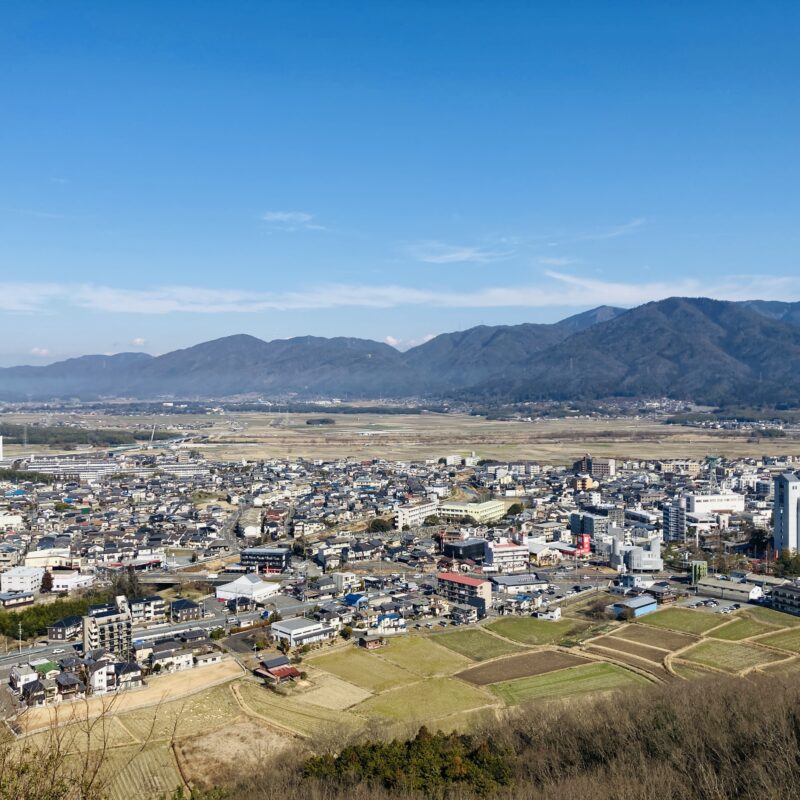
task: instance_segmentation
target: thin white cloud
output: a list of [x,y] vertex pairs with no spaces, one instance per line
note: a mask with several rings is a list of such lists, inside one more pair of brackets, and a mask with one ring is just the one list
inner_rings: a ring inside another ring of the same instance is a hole
[[464,263],[489,263],[505,259],[513,255],[514,251],[510,249],[499,250],[494,248],[466,245],[453,245],[437,241],[418,242],[410,246],[409,251],[413,258],[426,263],[439,264]]
[[142,337],[135,337],[130,342],[131,346],[138,347],[144,347],[147,341]]
[[383,286],[335,284],[284,292],[266,292],[184,286],[174,286],[134,289],[92,285],[30,285],[0,284],[0,310],[47,313],[77,308],[106,313],[147,315],[184,314],[254,313],[272,310],[303,310],[345,308],[387,308],[418,306],[455,308],[540,307],[585,307],[603,304],[629,306],[673,296],[706,296],[724,300],[764,299],[769,300],[800,300],[800,277],[778,277],[767,275],[735,275],[713,278],[636,282],[608,281],[548,270],[537,283],[513,286],[487,286],[468,291],[441,290],[393,285]]
[[612,239],[631,234],[646,223],[646,219],[639,217],[631,220],[623,224],[600,230],[583,234],[578,237],[579,239],[592,240]]
[[577,259],[566,257],[539,257],[537,260],[540,265],[547,266],[567,266],[579,263]]
[[30,351],[30,355],[40,358],[46,357],[50,355],[50,349],[43,347],[33,347]]
[[272,229],[290,232],[298,230],[309,230],[322,231],[327,230],[325,226],[319,224],[314,221],[314,215],[307,212],[299,211],[281,211],[268,211],[263,214],[261,219],[269,224]]

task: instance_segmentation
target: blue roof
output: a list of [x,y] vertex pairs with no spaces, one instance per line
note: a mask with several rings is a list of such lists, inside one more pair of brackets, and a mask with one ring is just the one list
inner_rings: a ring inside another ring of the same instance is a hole
[[648,596],[639,596],[616,603],[617,606],[623,606],[635,609],[657,604],[655,598]]
[[352,593],[344,596],[344,603],[349,606],[359,605],[365,598],[364,594]]

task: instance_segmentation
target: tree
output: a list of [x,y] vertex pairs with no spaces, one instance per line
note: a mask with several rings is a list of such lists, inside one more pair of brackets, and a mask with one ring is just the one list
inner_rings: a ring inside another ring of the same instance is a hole
[[506,517],[513,517],[520,514],[524,511],[524,506],[520,503],[513,503],[508,509],[505,514]]
[[53,587],[53,577],[51,571],[45,571],[45,572],[42,578],[41,589],[41,593],[48,593],[52,591]]
[[436,526],[440,524],[440,518],[436,515],[431,515],[427,517],[423,521],[424,526]]
[[766,553],[772,542],[772,536],[770,532],[762,528],[754,528],[750,533],[748,540],[748,544],[754,556],[757,558],[761,555],[761,557],[766,557]]
[[391,530],[391,522],[381,518],[377,518],[372,520],[369,526],[369,532],[386,532]]
[[349,640],[352,635],[353,630],[351,626],[346,625],[341,629],[340,634],[343,639]]

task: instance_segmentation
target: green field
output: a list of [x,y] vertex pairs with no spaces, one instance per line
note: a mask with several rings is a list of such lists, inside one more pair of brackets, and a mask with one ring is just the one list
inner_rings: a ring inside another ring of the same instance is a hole
[[723,623],[720,618],[713,614],[682,608],[668,608],[645,616],[636,621],[642,624],[687,633],[700,634]]
[[771,609],[758,606],[747,606],[747,613],[748,615],[762,622],[780,627],[794,627],[800,625],[800,617]]
[[432,639],[415,636],[406,636],[399,638],[391,639],[388,644],[379,650],[376,654],[381,659],[421,676],[433,676],[437,675],[448,676],[466,667],[469,663],[467,658],[441,646]]
[[681,654],[681,658],[690,661],[722,670],[726,672],[735,673],[782,658],[782,657],[754,645],[731,642],[717,641],[709,639],[700,643]]
[[532,699],[551,700],[648,684],[648,680],[640,675],[609,663],[595,663],[587,665],[569,668],[553,672],[498,683],[491,686],[491,690],[509,705],[517,704]]
[[800,653],[800,629],[795,628],[793,629],[784,631],[767,636],[758,641],[776,648],[796,653]]
[[414,722],[424,722],[488,705],[493,702],[493,698],[482,690],[453,679],[445,678],[433,678],[418,683],[410,688],[401,687],[369,699],[354,708],[354,712],[368,716],[375,716],[395,721]]
[[380,692],[416,681],[419,676],[378,657],[377,653],[360,650],[352,646],[337,652],[311,659],[309,663],[318,668],[329,672],[351,683],[373,692]]
[[712,638],[731,641],[739,641],[760,634],[767,633],[776,627],[745,616],[734,618],[730,623],[708,634]]
[[563,639],[568,635],[586,627],[585,623],[570,619],[563,619],[555,621],[541,620],[528,617],[507,617],[493,622],[486,626],[490,630],[500,635],[525,644],[534,645],[555,643]]
[[436,635],[434,639],[436,643],[442,645],[475,661],[481,661],[520,652],[522,648],[477,629],[460,631]]

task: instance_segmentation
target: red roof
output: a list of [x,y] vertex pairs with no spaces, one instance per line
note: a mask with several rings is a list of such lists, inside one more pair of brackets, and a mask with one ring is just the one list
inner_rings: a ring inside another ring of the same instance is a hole
[[267,670],[270,674],[279,679],[287,677],[299,677],[300,673],[294,666],[285,666],[269,669]]
[[462,575],[455,573],[442,573],[436,576],[438,580],[443,580],[458,583],[469,586],[478,587],[488,582],[487,581]]

